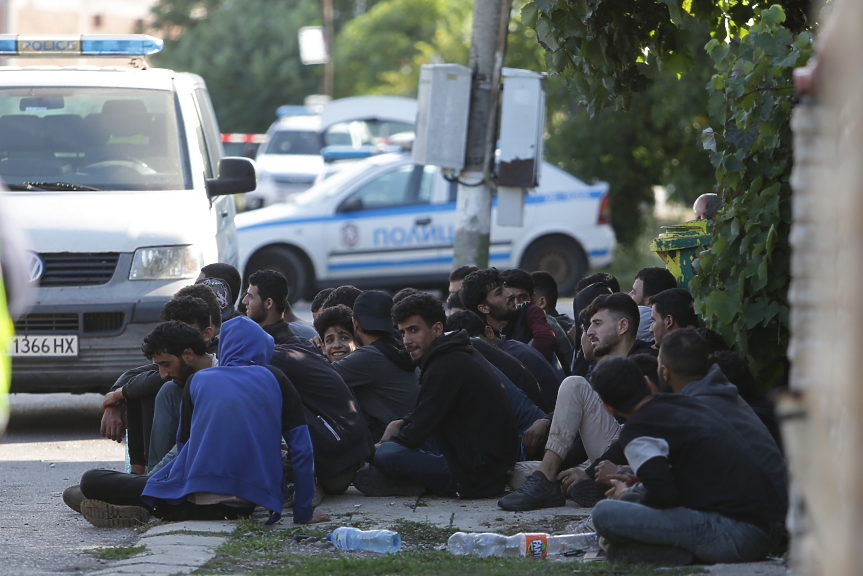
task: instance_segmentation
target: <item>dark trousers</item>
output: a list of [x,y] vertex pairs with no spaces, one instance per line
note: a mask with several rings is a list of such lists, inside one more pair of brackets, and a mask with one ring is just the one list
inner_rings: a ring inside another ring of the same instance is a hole
[[129,505],[147,508],[154,516],[167,521],[206,520],[232,520],[251,515],[254,510],[254,505],[240,507],[225,504],[197,505],[187,501],[175,505],[159,502],[153,508],[140,499],[148,480],[147,476],[130,474],[109,470],[96,469],[87,472],[81,477],[80,488],[85,498],[103,501],[116,505]]

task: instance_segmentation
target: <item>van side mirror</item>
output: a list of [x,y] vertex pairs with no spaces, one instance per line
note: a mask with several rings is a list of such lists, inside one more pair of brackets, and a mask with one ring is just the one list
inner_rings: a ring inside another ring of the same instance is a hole
[[360,211],[364,209],[364,205],[362,199],[357,196],[352,196],[339,206],[336,211],[339,213],[352,212]]
[[255,162],[247,158],[235,157],[225,157],[219,161],[217,178],[206,180],[206,188],[209,197],[247,192],[255,190],[257,185]]

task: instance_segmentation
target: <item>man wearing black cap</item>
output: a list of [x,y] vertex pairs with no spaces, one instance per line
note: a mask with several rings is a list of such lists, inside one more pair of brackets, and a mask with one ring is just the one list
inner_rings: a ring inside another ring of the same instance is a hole
[[353,326],[359,348],[338,362],[333,363],[333,367],[353,391],[368,424],[375,442],[379,441],[387,425],[413,411],[419,391],[419,386],[416,366],[393,336],[391,314],[393,303],[390,296],[380,291],[365,291],[358,296],[353,308]]

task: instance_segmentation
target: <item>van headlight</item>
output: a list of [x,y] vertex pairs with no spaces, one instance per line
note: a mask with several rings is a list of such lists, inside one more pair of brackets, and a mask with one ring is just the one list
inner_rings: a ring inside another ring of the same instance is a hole
[[192,244],[188,246],[168,246],[140,248],[134,254],[129,276],[129,280],[163,280],[189,278],[194,278],[198,276],[203,265],[203,258],[201,248]]

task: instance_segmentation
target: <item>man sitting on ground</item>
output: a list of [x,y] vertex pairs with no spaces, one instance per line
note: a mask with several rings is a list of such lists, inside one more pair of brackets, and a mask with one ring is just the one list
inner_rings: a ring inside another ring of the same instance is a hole
[[531,273],[534,284],[535,303],[549,315],[553,317],[568,335],[574,324],[574,320],[565,314],[558,312],[556,308],[559,295],[557,282],[550,273],[543,271],[535,271]]
[[520,341],[533,347],[550,363],[555,363],[555,349],[557,345],[557,339],[547,320],[544,312],[535,305],[529,304],[521,308],[516,308],[514,300],[509,297],[514,294],[505,285],[503,277],[497,269],[491,268],[473,272],[465,277],[459,294],[466,308],[482,317],[486,323],[499,333],[505,335],[508,339]]
[[373,452],[374,443],[354,395],[326,358],[321,353],[320,348],[307,339],[293,336],[288,326],[289,337],[275,347],[272,364],[287,375],[301,397],[314,448],[315,466],[319,482],[329,494],[342,494],[350,485],[355,473]]
[[321,351],[334,366],[356,350],[356,337],[354,332],[351,309],[340,304],[335,306],[323,309],[315,320],[314,325],[320,340]]
[[[599,398],[585,379],[579,376],[572,376],[565,379],[561,384],[544,456],[538,467],[519,489],[499,500],[498,504],[504,509],[518,511],[563,506],[566,502],[560,486],[561,480],[570,486],[584,474],[576,468],[560,472],[562,464],[575,440],[576,434],[580,433],[588,458],[592,462],[600,458],[619,434],[620,425],[602,406]],[[637,306],[627,295],[618,293],[596,298],[584,314],[591,319],[587,333],[596,358],[634,355],[650,345],[635,340],[639,321]]]
[[215,294],[221,308],[221,317],[223,322],[240,315],[235,306],[241,289],[241,278],[237,269],[229,264],[215,263],[203,267],[195,283],[204,284],[211,288]]
[[614,488],[608,492],[612,499],[598,502],[593,512],[593,523],[598,534],[608,540],[607,556],[610,561],[653,562],[688,564],[694,557],[703,562],[750,562],[762,559],[771,549],[771,528],[784,520],[784,508],[757,458],[742,435],[716,412],[696,399],[676,394],[652,394],[641,371],[630,359],[608,358],[599,362],[593,374],[592,383],[604,404],[614,415],[628,420],[620,435],[620,442],[639,483],[628,488],[635,478],[613,480]]
[[314,472],[311,443],[298,396],[288,379],[277,370],[266,367],[273,348],[273,339],[247,318],[239,317],[226,324],[220,345],[221,367],[203,369],[208,363],[204,339],[199,332],[181,322],[168,322],[157,327],[144,341],[143,352],[157,364],[166,377],[189,378],[184,393],[182,421],[178,431],[179,456],[149,478],[107,470],[91,470],[83,475],[80,489],[85,499],[80,504],[80,511],[89,522],[98,527],[133,526],[147,522],[150,513],[168,521],[232,519],[251,515],[257,504],[271,511],[270,524],[279,519],[283,505],[280,435],[288,441],[294,461],[297,486],[293,512],[295,523],[328,522],[327,517],[314,513],[311,503],[314,492]]
[[[356,299],[352,316],[347,308],[341,308],[348,313],[347,320],[360,348],[332,365],[354,393],[365,418],[374,441],[379,441],[389,423],[414,410],[420,389],[416,367],[402,346],[393,338],[391,312],[393,306],[391,297],[382,291],[365,291]],[[319,333],[326,324],[324,316],[337,307],[325,310],[315,323]],[[331,328],[325,332],[325,344],[331,333]]]
[[785,462],[777,445],[769,431],[752,409],[739,395],[735,386],[729,382],[718,366],[710,363],[707,342],[694,329],[681,329],[666,335],[659,353],[659,378],[662,391],[676,393],[695,398],[714,410],[732,425],[746,441],[771,481],[783,506],[787,506],[787,485],[788,481]]
[[[529,303],[535,305],[537,299],[533,277],[530,273],[520,269],[511,269],[500,273],[510,293],[516,307],[524,306]],[[554,332],[557,342],[555,354],[565,375],[570,375],[573,351],[572,343],[563,328],[553,316],[537,305],[545,313],[547,322]]]
[[647,267],[637,271],[629,296],[638,304],[641,317],[640,327],[637,338],[650,343],[653,339],[649,330],[651,326],[651,315],[650,298],[663,291],[677,288],[677,282],[673,275],[666,269],[661,267]]
[[515,462],[518,451],[518,434],[510,402],[500,378],[490,365],[474,350],[466,333],[444,334],[446,318],[442,303],[428,294],[408,296],[392,308],[392,320],[403,334],[404,344],[413,361],[420,366],[420,391],[416,408],[410,415],[390,423],[375,454],[375,467],[357,474],[355,486],[369,496],[419,495],[427,488],[438,494],[463,498],[484,498],[500,493],[506,485],[508,471]]
[[698,328],[698,319],[694,311],[694,300],[692,296],[686,289],[674,288],[665,290],[651,297],[650,301],[651,309],[651,320],[650,331],[654,338],[656,348],[660,349],[665,336],[673,331],[684,328]]
[[[121,375],[103,401],[102,435],[118,442],[122,441],[128,428],[128,450],[133,473],[146,474],[148,466],[158,462],[164,454],[160,449],[154,450],[158,457],[151,457],[155,423],[159,418],[160,406],[164,406],[166,402],[176,404],[177,414],[182,392],[179,388],[165,387],[166,381],[160,375],[157,366],[150,364],[130,370]],[[185,307],[173,308],[179,316],[173,317],[162,310],[162,321],[181,320],[199,328],[213,351],[217,348],[217,336],[221,320],[221,307],[212,289],[207,285],[195,284],[181,289],[172,297],[172,301],[186,297],[203,299],[209,309],[206,321],[199,325],[196,314]],[[173,438],[176,434],[177,416],[169,433]],[[171,437],[168,448],[175,443]]]
[[246,315],[262,327],[266,332],[272,336],[277,345],[294,335],[309,339],[318,336],[313,327],[303,322],[286,322],[285,317],[289,294],[287,279],[279,272],[272,270],[260,270],[249,276],[249,285],[242,302],[246,308]]
[[469,265],[465,265],[457,268],[452,271],[449,277],[449,287],[448,291],[450,295],[458,293],[461,288],[463,280],[467,275],[478,270],[478,266]]

